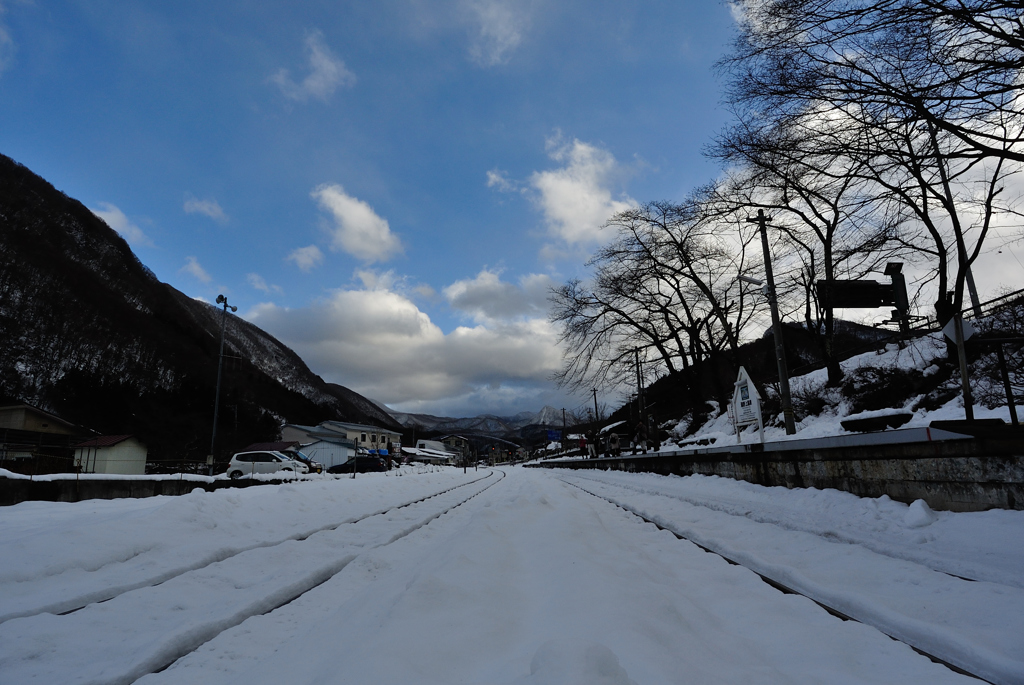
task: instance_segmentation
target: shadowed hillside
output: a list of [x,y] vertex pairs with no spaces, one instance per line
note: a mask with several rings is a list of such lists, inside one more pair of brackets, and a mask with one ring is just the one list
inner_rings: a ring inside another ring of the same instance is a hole
[[[151,459],[203,459],[209,449],[220,325],[220,310],[190,298],[161,281],[137,259],[123,239],[85,207],[22,166],[0,154],[0,384],[0,394],[9,399],[29,402],[100,433],[135,433],[149,446]],[[218,458],[253,441],[274,439],[281,421],[313,423],[329,419],[397,425],[364,398],[342,386],[330,385],[311,372],[296,354],[264,331],[234,316],[229,316],[218,442]]]

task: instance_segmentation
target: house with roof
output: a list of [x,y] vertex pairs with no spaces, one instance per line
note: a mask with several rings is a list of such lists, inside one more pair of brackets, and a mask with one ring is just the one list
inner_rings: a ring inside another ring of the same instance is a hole
[[282,429],[282,440],[291,441],[298,445],[298,449],[309,458],[324,465],[325,469],[330,467],[348,462],[360,449],[356,441],[348,438],[345,433],[320,426],[309,426],[294,424],[285,424]]
[[445,446],[451,450],[457,451],[461,456],[465,456],[469,454],[471,449],[469,439],[460,435],[446,435],[439,439]]
[[318,427],[324,430],[332,431],[354,442],[357,446],[370,450],[387,450],[389,442],[395,452],[400,450],[402,437],[400,432],[385,428],[369,425],[336,421],[323,421]]
[[418,446],[414,448],[403,447],[401,450],[403,461],[410,462],[419,462],[428,464],[449,465],[454,465],[458,455],[446,450],[438,450],[427,447],[421,447],[419,442]]
[[303,445],[302,451],[312,458],[304,447],[318,440],[341,440],[350,442],[356,449],[361,448],[371,451],[387,450],[389,443],[397,454],[401,446],[401,433],[388,429],[370,425],[335,421],[325,421],[316,426],[293,424],[286,424],[282,427],[281,439],[287,441],[297,441]]
[[300,448],[301,452],[311,459],[323,464],[325,469],[338,465],[346,463],[360,451],[355,442],[339,436],[324,435],[316,438],[313,442],[304,445]]
[[74,471],[72,445],[94,433],[56,415],[26,403],[0,406],[0,468],[26,473],[41,473],[70,472]]
[[110,436],[100,436],[74,445],[76,468],[82,473],[133,475],[141,475],[145,473],[148,450],[146,446],[132,435],[112,435]]
[[312,433],[317,432],[319,427],[297,424],[283,424],[281,431],[281,441],[294,442],[300,445],[309,443],[313,441]]
[[29,404],[22,403],[0,407],[0,430],[33,432],[60,435],[84,435],[90,432],[51,413]]

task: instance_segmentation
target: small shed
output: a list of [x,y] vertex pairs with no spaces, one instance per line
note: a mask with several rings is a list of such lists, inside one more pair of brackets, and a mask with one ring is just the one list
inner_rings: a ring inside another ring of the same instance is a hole
[[148,451],[147,447],[132,435],[114,435],[110,436],[100,436],[75,445],[75,463],[82,473],[137,475],[144,475]]
[[298,449],[309,458],[322,464],[326,468],[346,463],[356,452],[356,446],[354,442],[340,437],[319,439],[311,443],[302,446]]

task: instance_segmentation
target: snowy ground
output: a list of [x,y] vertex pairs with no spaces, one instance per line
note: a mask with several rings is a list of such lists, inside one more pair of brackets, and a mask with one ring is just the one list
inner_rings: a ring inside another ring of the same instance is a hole
[[514,468],[464,473],[460,470],[276,485],[152,499],[22,504],[0,509],[0,682],[5,683],[519,683],[975,683],[864,624],[835,618],[803,596],[782,594],[748,570],[663,531],[606,500],[612,499],[749,565],[784,573],[786,583],[839,598],[847,612],[862,611],[902,638],[927,640],[996,682],[1024,682],[1020,540],[1024,539],[1023,513],[937,514],[884,500],[862,500],[842,493],[769,489],[712,478],[679,478]]
[[[765,441],[802,439],[847,434],[840,422],[849,418],[861,418],[894,411],[910,411],[913,415],[904,428],[927,427],[930,422],[942,420],[963,420],[965,416],[962,397],[956,397],[943,406],[931,411],[923,409],[911,410],[921,396],[910,397],[902,407],[893,407],[887,410],[852,413],[848,401],[844,400],[838,390],[826,388],[828,370],[820,369],[791,379],[792,394],[815,394],[827,400],[829,406],[818,416],[799,417],[796,435],[786,435],[780,415],[774,418],[775,425],[765,427]],[[912,340],[902,349],[893,343],[886,346],[881,354],[873,351],[854,356],[841,362],[842,370],[848,374],[864,367],[885,368],[911,368],[920,370],[926,375],[938,371],[933,361],[945,355],[945,344],[941,333],[935,333]],[[727,411],[697,429],[687,440],[714,438],[716,446],[737,444],[737,438]],[[1006,405],[990,408],[975,404],[975,416],[979,419],[1001,419],[1005,422],[1010,423],[1010,410]],[[756,426],[750,426],[744,431],[742,442],[754,442],[758,440]],[[686,425],[676,426],[677,431],[685,432]],[[976,377],[973,381],[976,391],[979,381]],[[1024,408],[1018,408],[1019,415]],[[764,416],[766,423],[770,417]]]

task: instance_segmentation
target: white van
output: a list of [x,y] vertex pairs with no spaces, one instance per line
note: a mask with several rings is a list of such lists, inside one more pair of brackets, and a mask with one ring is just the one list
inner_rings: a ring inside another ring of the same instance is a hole
[[234,479],[259,473],[274,473],[280,471],[283,476],[308,473],[308,467],[304,464],[276,451],[254,451],[252,452],[242,452],[234,454],[229,463],[226,473],[230,479]]

